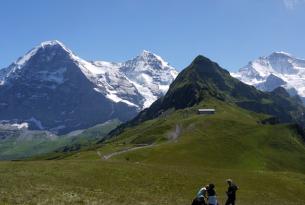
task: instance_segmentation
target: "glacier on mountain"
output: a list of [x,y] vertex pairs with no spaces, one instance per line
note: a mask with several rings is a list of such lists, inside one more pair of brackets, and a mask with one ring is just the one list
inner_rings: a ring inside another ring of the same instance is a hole
[[[90,81],[97,86],[93,89],[96,91],[104,94],[109,99],[116,103],[121,102],[136,107],[140,110],[150,106],[154,101],[165,94],[168,89],[171,82],[175,79],[178,74],[177,70],[171,66],[159,56],[150,52],[145,50],[138,56],[133,59],[121,63],[117,63],[102,61],[88,61],[81,58],[75,54],[62,43],[56,40],[51,41],[45,41],[31,50],[7,68],[1,69],[0,72],[0,85],[7,83],[10,78],[20,78],[18,70],[22,69],[31,58],[42,48],[58,46],[67,52],[73,62],[78,65],[82,72]],[[64,82],[65,68],[61,67],[56,70],[48,71],[44,70],[36,71],[35,78],[38,78],[42,81],[55,83],[53,86],[59,85]],[[56,50],[52,53],[48,53],[44,60],[49,62],[55,54],[56,56]]]
[[242,81],[247,84],[252,85],[263,91],[271,91],[278,87],[283,87],[292,95],[298,95],[303,99],[305,96],[305,60],[296,58],[290,54],[285,52],[274,52],[268,56],[260,57],[257,59],[249,62],[246,66],[242,67],[239,71],[235,73],[231,73],[232,76]]
[[74,130],[84,129],[112,119],[117,119],[123,122],[136,116],[136,114],[153,103],[157,99],[165,94],[170,84],[177,77],[178,72],[159,56],[147,51],[143,51],[140,55],[131,60],[125,62],[117,63],[102,61],[88,61],[81,58],[74,53],[61,42],[55,40],[44,42],[35,47],[17,60],[8,67],[0,70],[0,120],[5,120],[12,123],[28,123],[29,129],[48,130],[54,133],[60,134],[64,134]]

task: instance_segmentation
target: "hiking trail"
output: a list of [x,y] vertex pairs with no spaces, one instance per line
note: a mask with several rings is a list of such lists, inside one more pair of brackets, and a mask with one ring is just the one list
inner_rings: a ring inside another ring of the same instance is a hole
[[[101,154],[100,151],[97,151],[97,155],[102,159],[100,160],[107,160],[115,156],[126,153],[132,151],[141,149],[145,148],[154,147],[162,144],[137,144],[136,147],[126,148],[123,150],[119,151],[104,155]],[[180,137],[181,131],[182,130],[180,125],[176,124],[175,129],[167,134],[167,137],[169,141],[165,143],[176,142],[179,137]]]

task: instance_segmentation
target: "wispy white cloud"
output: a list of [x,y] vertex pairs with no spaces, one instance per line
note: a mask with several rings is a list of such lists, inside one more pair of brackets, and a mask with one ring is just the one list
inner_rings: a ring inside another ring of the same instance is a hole
[[292,10],[294,9],[299,5],[303,3],[305,3],[305,0],[283,0],[283,2],[286,8]]

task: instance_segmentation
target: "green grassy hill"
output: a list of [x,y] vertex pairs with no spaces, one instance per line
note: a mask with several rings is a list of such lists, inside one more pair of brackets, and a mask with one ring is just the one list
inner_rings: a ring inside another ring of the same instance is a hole
[[298,97],[290,97],[286,90],[280,87],[271,92],[263,92],[258,90],[254,87],[246,84],[230,76],[230,73],[226,70],[220,67],[218,64],[203,56],[198,55],[188,67],[181,71],[170,87],[165,96],[160,98],[152,104],[149,108],[144,110],[136,117],[128,123],[123,124],[120,128],[113,132],[113,135],[116,135],[122,131],[125,127],[129,127],[138,124],[147,120],[153,119],[172,109],[182,109],[194,106],[211,98],[225,102],[234,104],[242,108],[259,113],[263,113],[274,116],[282,123],[293,122],[297,123],[304,128],[305,122],[305,108]]
[[[1,189],[0,202],[9,204],[20,203],[26,201],[33,204],[146,204],[177,204],[185,205],[190,203],[200,185],[212,182],[216,184],[218,196],[222,203],[225,199],[225,178],[233,178],[240,187],[238,194],[238,204],[246,205],[257,204],[265,204],[302,205],[305,200],[305,146],[295,127],[290,124],[264,125],[261,121],[269,116],[254,113],[240,108],[235,105],[212,99],[195,107],[169,112],[159,117],[128,129],[124,133],[94,149],[82,151],[71,155],[62,155],[62,160],[17,162],[0,162],[0,181],[3,185]],[[107,160],[101,159],[102,156],[140,145],[153,143],[153,146],[127,152],[114,156]],[[217,110],[217,114],[208,116],[197,115],[196,111],[197,107],[212,107]]]
[[[187,69],[181,72],[164,98],[159,99],[149,108],[140,113],[134,120],[121,126],[99,143],[78,151],[70,146],[51,154],[38,157],[31,161],[13,162],[0,162],[0,178],[1,186],[0,203],[17,204],[64,204],[161,205],[189,205],[199,188],[208,183],[215,183],[220,204],[224,203],[226,186],[225,179],[232,178],[240,187],[237,196],[239,205],[303,205],[305,201],[305,145],[302,129],[293,122],[301,123],[304,118],[302,114],[304,107],[297,101],[289,97],[285,91],[279,89],[272,93],[264,93],[231,78],[229,74],[215,63],[199,55]],[[197,114],[198,108],[216,108],[216,114],[206,116]],[[274,119],[278,119],[282,124],[274,124]]]
[[117,127],[121,123],[117,120],[113,120],[107,122],[103,124],[100,124],[86,130],[79,131],[65,135],[59,136],[46,131],[35,131],[24,129],[10,129],[0,128],[0,160],[15,160],[22,159],[52,152],[56,151],[62,153],[80,149],[91,144],[95,144],[99,140],[106,136],[111,130]]
[[[265,125],[258,123],[268,116],[256,114],[242,109],[234,105],[230,105],[220,101],[214,100],[199,105],[172,113],[166,116],[162,116],[156,119],[144,122],[138,126],[128,129],[116,138],[113,143],[118,144],[148,144],[157,143],[154,147],[143,149],[120,155],[116,158],[122,159],[127,158],[132,161],[178,165],[201,165],[209,167],[218,168],[268,170],[275,170],[296,171],[305,172],[305,148],[304,143],[292,124]],[[217,110],[217,114],[208,116],[204,116],[196,114],[197,108],[213,107]],[[171,136],[177,131],[177,140],[170,140]]]

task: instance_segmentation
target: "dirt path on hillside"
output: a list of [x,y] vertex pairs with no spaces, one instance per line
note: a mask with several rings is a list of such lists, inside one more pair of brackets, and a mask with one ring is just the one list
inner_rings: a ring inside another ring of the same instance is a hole
[[107,160],[115,156],[125,153],[132,151],[141,149],[146,148],[152,147],[157,145],[153,144],[150,144],[152,145],[141,145],[136,147],[128,148],[127,148],[123,150],[111,153],[106,155],[102,155],[99,151],[97,151],[97,155],[103,160]]
[[[127,148],[123,150],[111,153],[106,155],[102,155],[99,151],[97,151],[97,155],[103,160],[107,160],[115,156],[132,151],[133,151],[145,148],[154,147],[159,145],[161,144],[143,144],[139,145],[136,145],[136,147]],[[173,142],[174,141],[175,143],[180,136],[182,130],[180,125],[176,124],[176,126],[174,130],[168,133],[167,137],[169,140],[169,141],[165,143]]]
[[178,124],[176,124],[176,126],[174,130],[169,132],[167,135],[167,138],[169,139],[169,143],[171,141],[175,141],[180,137],[182,129],[180,125]]

